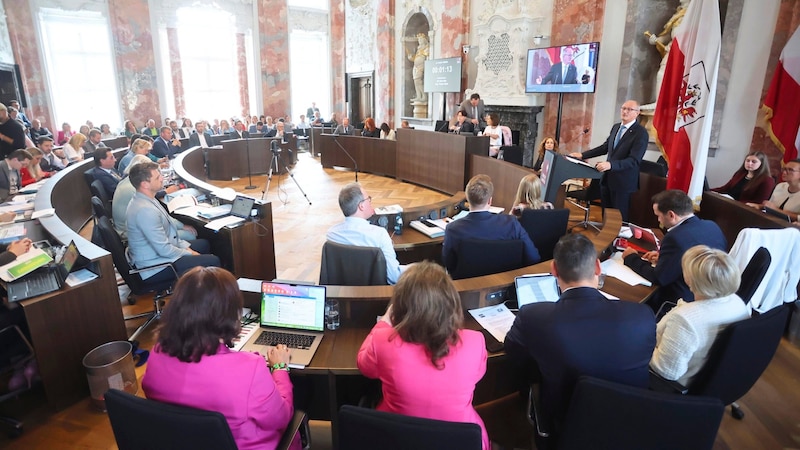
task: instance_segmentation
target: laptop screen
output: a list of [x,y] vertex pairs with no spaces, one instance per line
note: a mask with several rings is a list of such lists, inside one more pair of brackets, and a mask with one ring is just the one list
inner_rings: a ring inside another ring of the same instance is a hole
[[261,326],[298,329],[316,331],[324,331],[325,286],[305,285],[297,285],[266,282],[262,283]]
[[241,218],[248,218],[254,205],[255,201],[253,198],[243,196],[239,195],[234,200],[232,204],[231,211],[231,215]]
[[65,269],[65,273],[70,273],[72,269],[80,254],[76,245],[72,240],[62,256],[61,263]]
[[528,304],[540,302],[554,302],[558,301],[560,295],[556,277],[549,274],[541,274],[537,275],[528,275],[515,278],[515,285],[517,296],[518,306],[521,308]]
[[637,233],[637,231],[641,233],[641,240],[648,243],[652,244],[656,250],[660,250],[660,242],[653,231],[649,228],[643,227],[630,223],[629,225],[634,237]]

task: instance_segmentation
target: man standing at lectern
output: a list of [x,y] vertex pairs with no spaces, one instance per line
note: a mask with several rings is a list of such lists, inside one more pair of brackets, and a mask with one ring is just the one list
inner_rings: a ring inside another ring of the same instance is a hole
[[599,146],[582,153],[570,153],[571,157],[585,159],[607,154],[607,160],[599,162],[594,167],[602,173],[601,182],[601,192],[603,205],[607,208],[614,208],[620,211],[623,221],[629,221],[630,198],[632,193],[639,189],[639,167],[647,148],[648,136],[647,130],[636,121],[639,114],[639,103],[633,100],[628,100],[620,107],[621,122],[614,125],[609,136],[605,142]]

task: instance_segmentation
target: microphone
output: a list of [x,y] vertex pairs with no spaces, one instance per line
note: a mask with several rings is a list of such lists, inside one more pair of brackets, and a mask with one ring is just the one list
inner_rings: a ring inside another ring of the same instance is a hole
[[357,163],[356,161],[351,155],[338,141],[338,139],[334,138],[333,140],[336,144],[346,155],[354,164],[355,172],[355,181],[358,182],[358,172],[359,172]]

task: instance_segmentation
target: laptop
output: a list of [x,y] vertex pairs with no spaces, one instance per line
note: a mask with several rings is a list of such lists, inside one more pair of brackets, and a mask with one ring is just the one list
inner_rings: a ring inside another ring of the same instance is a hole
[[67,277],[72,270],[80,254],[74,241],[71,241],[58,263],[49,265],[33,272],[16,281],[8,283],[7,288],[8,297],[9,301],[18,301],[41,295],[59,290],[64,284]]
[[249,218],[255,203],[255,199],[245,196],[237,195],[233,202],[230,206],[229,215],[216,219],[205,226],[208,227],[220,228],[224,226],[234,225],[243,222]]
[[767,214],[790,223],[791,222],[791,218],[785,213],[779,210],[767,207],[763,207],[763,211]]
[[515,286],[517,297],[518,306],[520,309],[524,306],[532,303],[543,302],[555,302],[559,300],[560,292],[556,277],[550,274],[534,274],[515,277]]
[[324,313],[326,294],[325,286],[268,282],[264,281],[262,285],[262,295],[260,321],[261,331],[255,334],[243,348],[244,351],[255,351],[265,356],[271,348],[278,344],[286,344],[290,349],[291,358],[289,364],[290,368],[303,368],[310,363],[322,339],[324,330]]

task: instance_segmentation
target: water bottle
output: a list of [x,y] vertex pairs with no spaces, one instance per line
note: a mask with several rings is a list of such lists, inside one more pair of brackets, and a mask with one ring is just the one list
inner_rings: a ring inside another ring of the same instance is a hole
[[340,319],[339,304],[337,300],[327,300],[325,306],[325,325],[328,330],[337,330],[340,326]]

